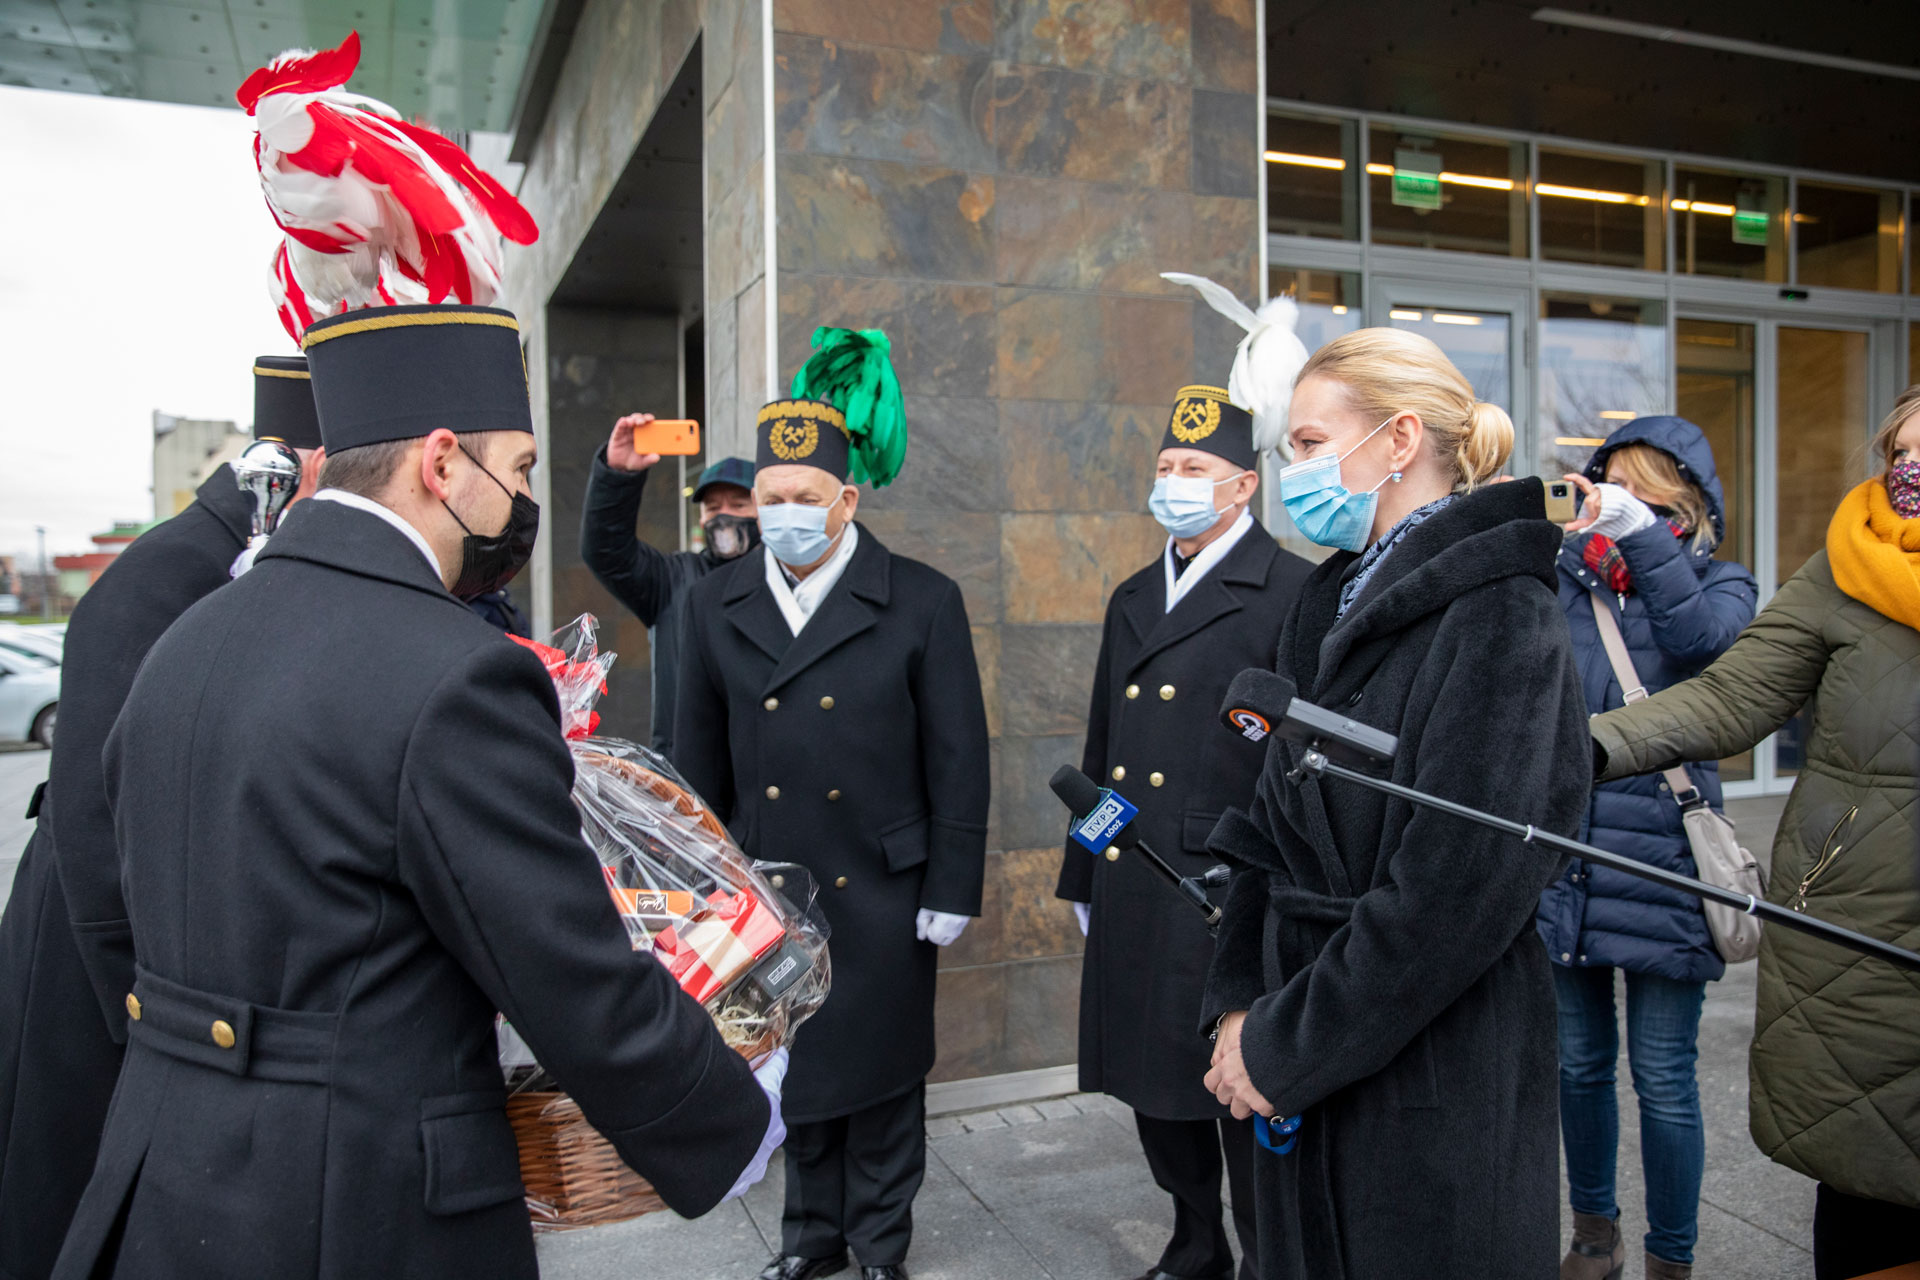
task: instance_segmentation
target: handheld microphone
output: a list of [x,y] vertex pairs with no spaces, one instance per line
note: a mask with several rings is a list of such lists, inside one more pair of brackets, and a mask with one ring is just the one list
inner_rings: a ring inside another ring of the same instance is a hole
[[1150,867],[1170,883],[1177,892],[1203,914],[1210,932],[1218,925],[1222,913],[1207,897],[1206,884],[1212,882],[1193,877],[1184,877],[1149,846],[1132,827],[1139,809],[1113,790],[1100,787],[1079,770],[1066,764],[1053,773],[1049,786],[1075,816],[1071,838],[1095,854],[1106,852],[1113,859],[1121,848],[1136,848],[1146,859]]

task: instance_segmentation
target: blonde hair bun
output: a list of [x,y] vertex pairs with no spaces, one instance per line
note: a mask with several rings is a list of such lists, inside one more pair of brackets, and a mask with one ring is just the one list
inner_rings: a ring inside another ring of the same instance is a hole
[[1343,334],[1316,350],[1298,374],[1295,386],[1316,374],[1342,384],[1357,408],[1374,421],[1407,411],[1419,415],[1437,456],[1448,463],[1457,485],[1470,490],[1497,476],[1513,451],[1514,429],[1509,415],[1496,405],[1476,399],[1471,384],[1433,341],[1409,330],[1370,326]]

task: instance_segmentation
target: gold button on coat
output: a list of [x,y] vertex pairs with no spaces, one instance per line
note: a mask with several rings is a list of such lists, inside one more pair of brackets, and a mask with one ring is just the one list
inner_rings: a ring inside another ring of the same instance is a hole
[[1175,697],[1176,689],[1170,684],[1160,686],[1159,693],[1160,698],[1164,701],[1170,701]]
[[1137,699],[1140,692],[1140,687],[1136,684],[1131,684],[1126,687],[1125,693],[1125,697],[1129,699]]
[[215,1020],[211,1027],[211,1036],[214,1043],[222,1049],[230,1049],[234,1047],[236,1040],[234,1031],[230,1024],[224,1020]]
[[777,710],[780,700],[776,697],[769,697],[764,700],[763,705],[766,710],[771,711]]
[[138,1020],[142,1017],[142,1008],[141,1003],[135,995],[131,992],[126,996],[125,1005],[131,1019]]
[[839,889],[845,889],[849,882],[847,876],[840,876],[835,881],[835,887]]
[[1112,779],[1117,781],[1124,780],[1126,773],[1125,766],[1115,766],[1111,772]]
[[1111,846],[1105,852],[1106,859],[1111,862],[1117,862],[1120,856],[1120,852],[1117,847]]
[[770,800],[778,800],[780,793],[778,786],[770,786],[766,788],[766,797]]
[[1149,775],[1149,779],[1150,785],[1157,788],[1163,785],[1165,780],[1164,774],[1157,770]]
[[771,877],[771,885],[777,889],[784,889],[786,881],[784,875],[775,875]]
[[823,696],[820,700],[819,706],[824,710],[832,710],[835,704],[835,699],[831,696]]
[[836,801],[840,799],[842,792],[838,789],[832,789],[827,794],[828,801]]

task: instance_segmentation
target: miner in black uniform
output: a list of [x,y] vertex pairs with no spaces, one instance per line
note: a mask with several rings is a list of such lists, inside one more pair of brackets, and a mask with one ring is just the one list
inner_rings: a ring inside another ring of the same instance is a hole
[[651,747],[672,760],[672,734],[681,622],[688,590],[699,579],[742,556],[758,543],[752,464],[743,458],[726,457],[704,469],[689,495],[700,508],[704,546],[698,551],[662,551],[636,537],[636,525],[646,483],[662,455],[635,451],[634,430],[655,420],[651,414],[628,414],[616,421],[607,445],[594,457],[583,506],[580,540],[580,557],[598,581],[649,629],[651,686]]
[[187,612],[147,655],[107,744],[103,763],[139,966],[123,1000],[130,1040],[97,1162],[55,1270],[60,1280],[173,1274],[294,1277],[535,1277],[537,1267],[496,1045],[495,1012],[504,1013],[593,1123],[676,1211],[697,1215],[746,1185],[743,1175],[779,1136],[771,1093],[652,956],[632,949],[580,827],[553,685],[539,659],[469,612],[460,599],[502,585],[529,557],[539,517],[526,480],[536,456],[516,324],[508,312],[476,306],[408,306],[349,311],[311,325],[304,337],[328,457],[319,493],[288,518],[244,576]]
[[[1250,666],[1271,667],[1282,622],[1311,566],[1279,547],[1250,510],[1259,484],[1251,416],[1218,387],[1190,386],[1179,391],[1159,455],[1150,508],[1170,534],[1162,556],[1118,586],[1107,609],[1090,707],[1083,770],[1140,807],[1135,829],[1184,875],[1207,870],[1206,839],[1225,808],[1250,802],[1264,751],[1221,727],[1217,713],[1231,676]],[[1087,936],[1080,1009],[1079,1087],[1109,1094],[1133,1108],[1142,1147],[1157,1185],[1174,1197],[1174,1233],[1147,1280],[1225,1280],[1234,1270],[1220,1205],[1223,1155],[1242,1255],[1241,1280],[1253,1280],[1253,1122],[1234,1120],[1203,1086],[1212,1047],[1197,1030],[1212,941],[1201,917],[1135,856],[1111,851],[1100,858],[1069,841],[1056,894],[1074,903]]]
[[786,1096],[786,1197],[780,1254],[761,1275],[769,1280],[809,1280],[844,1270],[849,1245],[867,1280],[899,1280],[911,1235],[911,1205],[924,1173],[924,1078],[933,1064],[936,955],[980,909],[989,787],[987,733],[981,689],[961,592],[951,578],[892,552],[854,519],[861,493],[852,481],[889,482],[904,452],[904,425],[881,334],[824,329],[790,399],[770,403],[758,414],[756,486],[762,542],[733,568],[696,584],[690,597],[676,726],[676,762],[755,858],[806,865],[820,885],[819,903],[831,927],[832,993],[796,1038]]
[[[91,1171],[126,1040],[125,994],[133,983],[134,955],[99,757],[147,649],[189,606],[225,583],[251,532],[252,503],[224,463],[200,486],[193,504],[136,539],[80,600],[70,621],[64,652],[60,723],[47,784],[37,795],[37,828],[21,860],[0,928],[0,1278],[42,1280],[51,1272],[64,1233]],[[323,456],[305,357],[261,356],[255,363],[254,436],[279,440],[296,450],[303,468],[297,499],[312,493]]]

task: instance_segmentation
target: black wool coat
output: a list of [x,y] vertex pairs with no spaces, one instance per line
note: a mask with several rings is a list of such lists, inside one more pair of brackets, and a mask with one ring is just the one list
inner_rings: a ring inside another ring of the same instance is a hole
[[[1256,1154],[1261,1275],[1266,1280],[1364,1280],[1392,1276],[1549,1277],[1558,1257],[1556,1010],[1547,957],[1531,921],[1539,893],[1562,864],[1553,852],[1340,780],[1288,782],[1301,749],[1273,737],[1251,810],[1226,814],[1210,846],[1236,865],[1203,1013],[1208,1024],[1224,1012],[1249,1009],[1240,1043],[1251,1081],[1282,1115],[1305,1113],[1297,1146],[1289,1155]],[[1409,533],[1383,560],[1345,617],[1334,620],[1340,587],[1358,557],[1338,554],[1314,571],[1284,629],[1277,667],[1304,698],[1399,736],[1398,756],[1384,772],[1395,782],[1565,835],[1578,833],[1592,776],[1586,710],[1554,586],[1559,530],[1545,521],[1542,484],[1526,479],[1465,493]]]
[[[1265,752],[1222,726],[1217,715],[1230,678],[1248,666],[1271,667],[1282,624],[1312,565],[1277,546],[1259,522],[1168,611],[1164,555],[1119,585],[1108,605],[1094,682],[1082,770],[1140,807],[1136,831],[1183,874],[1199,874],[1217,862],[1206,850],[1206,840],[1227,806],[1249,806]],[[1228,1114],[1203,1086],[1212,1045],[1196,1031],[1213,941],[1201,916],[1134,853],[1109,861],[1068,840],[1056,893],[1060,898],[1092,904],[1080,999],[1079,1082],[1082,1091],[1108,1093],[1146,1115],[1169,1120],[1208,1120]]]
[[580,546],[582,560],[602,586],[649,628],[651,691],[650,746],[673,760],[673,730],[681,635],[687,592],[695,582],[728,563],[710,550],[664,552],[638,539],[635,530],[649,471],[625,472],[608,465],[604,445],[594,458],[583,506]]
[[966,614],[957,583],[924,564],[892,554],[863,526],[851,561],[797,637],[791,633],[765,581],[764,546],[695,586],[689,601],[676,724],[676,764],[754,858],[809,867],[830,929],[831,989],[827,1002],[797,1033],[782,1108],[789,1124],[841,1116],[903,1093],[921,1082],[933,1064],[936,947],[915,936],[919,909],[978,916],[981,904],[989,784],[986,715]]
[[190,609],[148,654],[108,743],[104,762],[139,965],[128,1003],[130,1040],[95,1168],[54,1275],[325,1277],[535,1277],[536,1262],[498,1059],[494,1013],[502,1011],[615,1147],[680,1213],[700,1214],[719,1201],[757,1148],[769,1118],[765,1096],[706,1016],[650,956],[632,950],[579,826],[553,685],[539,662],[452,598],[410,540],[376,515],[315,499],[294,510],[249,574]]
[[0,1278],[46,1277],[92,1168],[126,1039],[125,996],[133,981],[133,953],[100,757],[141,661],[155,641],[191,604],[225,584],[250,529],[250,505],[224,464],[207,479],[188,508],[134,540],[82,598],[71,617],[64,650],[59,728],[36,830],[19,866],[0,930]]

